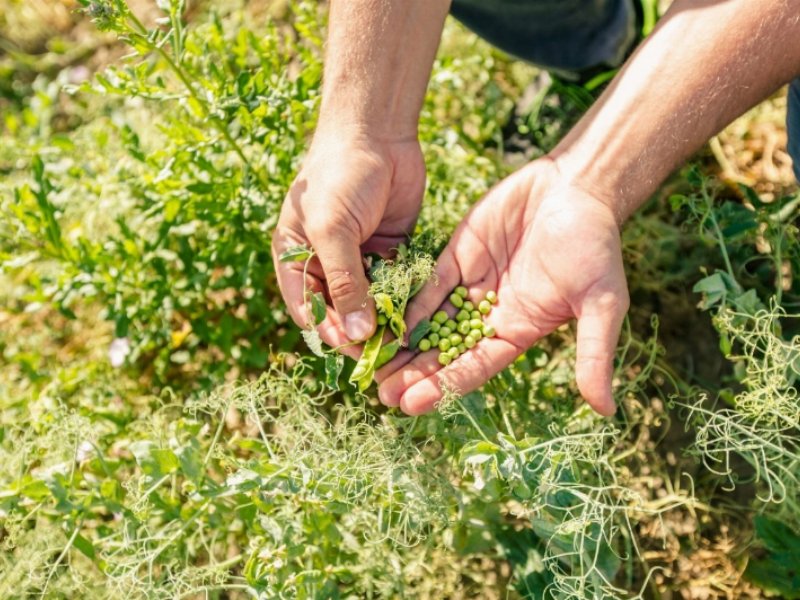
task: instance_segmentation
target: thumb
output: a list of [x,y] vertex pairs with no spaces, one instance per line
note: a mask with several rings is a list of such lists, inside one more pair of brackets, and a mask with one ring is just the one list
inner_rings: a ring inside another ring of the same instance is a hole
[[613,361],[622,323],[629,305],[628,294],[607,291],[599,294],[587,296],[583,304],[578,322],[577,337],[576,379],[581,394],[590,406],[601,415],[612,416],[616,410],[611,388],[613,369]]
[[309,235],[310,241],[322,266],[329,294],[335,309],[341,318],[348,338],[353,341],[363,341],[372,336],[376,327],[374,303],[368,295],[368,282],[364,272],[362,258],[357,235],[341,229],[326,227],[314,235]]

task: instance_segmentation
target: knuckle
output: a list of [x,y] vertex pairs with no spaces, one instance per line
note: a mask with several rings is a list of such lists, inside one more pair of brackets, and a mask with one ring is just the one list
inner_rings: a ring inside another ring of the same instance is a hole
[[326,273],[326,278],[329,292],[331,297],[340,299],[347,298],[357,295],[360,291],[360,284],[355,275],[348,271],[336,269]]

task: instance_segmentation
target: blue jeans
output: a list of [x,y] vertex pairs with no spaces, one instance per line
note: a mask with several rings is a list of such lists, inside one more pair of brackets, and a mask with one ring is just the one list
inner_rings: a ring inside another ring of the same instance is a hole
[[800,78],[793,81],[789,88],[788,106],[787,113],[787,129],[789,137],[788,146],[788,150],[793,160],[793,165],[795,176],[800,182]]
[[[486,40],[510,54],[546,68],[578,72],[600,66],[619,66],[637,40],[635,0],[453,0],[451,11],[454,16]],[[790,85],[787,121],[789,136],[789,152],[793,159],[795,176],[800,180],[800,78]]]

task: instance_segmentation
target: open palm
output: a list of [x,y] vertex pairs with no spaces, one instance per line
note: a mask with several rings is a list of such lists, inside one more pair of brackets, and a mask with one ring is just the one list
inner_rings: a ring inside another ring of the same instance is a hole
[[[576,186],[565,185],[554,162],[548,159],[535,162],[495,186],[461,223],[437,264],[438,281],[431,281],[412,302],[406,317],[411,327],[440,308],[454,286],[465,285],[472,300],[482,299],[488,290],[496,290],[499,301],[486,320],[498,333],[494,338],[485,338],[447,367],[441,367],[434,352],[414,356],[406,352],[379,372],[381,401],[390,406],[399,406],[410,415],[430,411],[441,397],[442,386],[464,393],[476,389],[546,334],[573,318],[578,318],[577,381],[581,393],[594,409],[607,416],[615,411],[611,390],[613,357],[621,324],[628,307],[628,293],[622,265],[618,226],[609,207]],[[443,307],[452,313],[454,308],[447,304]]]

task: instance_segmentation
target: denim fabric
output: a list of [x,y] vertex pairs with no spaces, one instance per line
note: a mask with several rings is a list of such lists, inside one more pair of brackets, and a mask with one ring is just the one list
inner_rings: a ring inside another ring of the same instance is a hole
[[544,67],[569,71],[578,71],[602,65],[618,66],[636,39],[636,15],[632,0],[454,0],[451,9],[452,14],[480,36],[510,54]]
[[789,88],[788,106],[787,115],[787,129],[789,137],[788,146],[788,151],[792,158],[794,171],[796,179],[800,182],[800,78],[793,81]]

